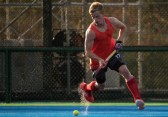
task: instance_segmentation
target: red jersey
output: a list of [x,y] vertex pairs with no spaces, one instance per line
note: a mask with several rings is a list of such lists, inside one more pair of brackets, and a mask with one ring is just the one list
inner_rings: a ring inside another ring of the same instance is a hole
[[[107,17],[104,17],[105,21],[107,25],[107,29],[103,32],[100,32],[92,23],[89,27],[93,32],[94,30],[95,36],[94,43],[92,48],[92,52],[94,53],[101,58],[105,60],[112,52],[113,50],[114,52],[115,42],[115,41],[113,37],[114,29],[111,23]],[[90,68],[93,70],[97,69],[99,66],[99,62],[96,60],[90,59]]]

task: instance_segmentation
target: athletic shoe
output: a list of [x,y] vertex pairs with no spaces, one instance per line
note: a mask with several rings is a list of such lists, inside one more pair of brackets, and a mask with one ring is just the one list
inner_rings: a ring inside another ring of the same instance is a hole
[[90,102],[94,102],[94,98],[91,90],[87,90],[86,88],[87,84],[83,82],[80,84],[80,88],[82,89],[83,93],[85,99]]
[[140,99],[137,99],[135,102],[137,107],[138,107],[139,110],[143,110],[145,108],[144,105],[144,101]]

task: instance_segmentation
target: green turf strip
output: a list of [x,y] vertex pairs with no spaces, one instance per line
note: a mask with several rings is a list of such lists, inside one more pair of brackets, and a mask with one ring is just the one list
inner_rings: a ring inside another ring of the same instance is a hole
[[[34,102],[30,103],[0,103],[0,106],[88,106],[86,105],[91,106],[133,106],[136,104],[132,103],[90,103],[84,104],[73,102],[72,103],[70,102],[65,103],[59,102]],[[163,103],[157,102],[159,103],[155,102],[153,103],[151,102],[147,103],[144,104],[147,106],[168,106],[168,101],[166,104],[165,102]]]

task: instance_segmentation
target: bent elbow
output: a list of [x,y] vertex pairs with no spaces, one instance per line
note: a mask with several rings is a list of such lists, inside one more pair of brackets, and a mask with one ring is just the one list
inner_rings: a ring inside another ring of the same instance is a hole
[[127,26],[124,24],[121,28],[121,30],[127,31]]
[[127,27],[128,26],[124,25],[123,30],[125,30],[125,33],[127,31]]

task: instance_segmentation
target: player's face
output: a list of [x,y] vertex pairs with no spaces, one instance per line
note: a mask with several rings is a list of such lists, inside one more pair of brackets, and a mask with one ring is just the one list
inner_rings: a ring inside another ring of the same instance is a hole
[[104,25],[104,18],[103,14],[99,11],[95,11],[97,12],[92,13],[91,16],[93,20],[94,23],[98,26],[100,26]]

